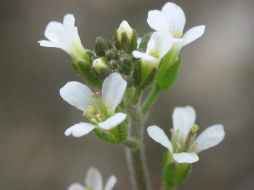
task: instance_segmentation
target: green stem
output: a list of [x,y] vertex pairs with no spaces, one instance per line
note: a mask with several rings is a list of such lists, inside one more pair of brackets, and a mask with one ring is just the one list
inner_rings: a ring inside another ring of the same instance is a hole
[[138,88],[136,88],[135,91],[135,93],[132,100],[132,103],[135,105],[139,102],[141,94],[142,94],[142,89]]
[[144,122],[141,111],[140,112],[139,105],[131,105],[129,109],[130,129],[130,136],[136,139],[139,144],[139,146],[135,149],[131,149],[127,148],[126,151],[126,157],[129,168],[129,171],[131,176],[131,180],[133,188],[133,190],[149,190],[151,189],[150,182],[148,178],[148,173],[146,161],[145,157],[143,133],[144,133]]
[[160,92],[161,92],[159,87],[155,84],[151,90],[149,94],[144,102],[142,106],[142,111],[144,115],[147,113],[156,101],[160,94]]
[[136,149],[139,147],[139,144],[136,139],[132,138],[130,138],[126,140],[123,144],[125,147],[135,150]]

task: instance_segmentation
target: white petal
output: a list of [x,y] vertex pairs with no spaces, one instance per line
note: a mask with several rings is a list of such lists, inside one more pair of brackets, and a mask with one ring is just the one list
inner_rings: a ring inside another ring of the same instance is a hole
[[95,168],[90,168],[87,173],[85,180],[85,182],[86,186],[90,187],[94,190],[103,190],[102,177],[99,171]]
[[190,106],[185,106],[187,107],[177,107],[174,109],[173,116],[173,122],[174,132],[177,133],[177,138],[180,138],[180,140],[185,140],[190,130],[193,126],[195,124],[196,116],[195,110]]
[[217,124],[219,125],[214,125],[210,127],[205,130],[199,135],[195,141],[196,145],[196,149],[195,149],[197,153],[207,149],[213,147],[217,145],[224,139],[225,133],[223,125]]
[[119,73],[111,73],[104,81],[102,87],[102,99],[104,103],[104,104],[110,108],[112,112],[114,112],[116,107],[119,105],[122,100],[124,94],[127,86],[127,83],[122,77]]
[[73,81],[66,83],[60,90],[60,94],[63,99],[68,103],[73,106],[82,111],[86,111],[86,110],[88,106],[93,104],[92,93],[92,91],[85,85],[79,82]]
[[117,181],[117,178],[114,176],[110,176],[110,177],[106,183],[105,188],[104,190],[112,190],[115,185]]
[[160,128],[159,127],[154,125],[155,126],[152,126],[148,127],[147,131],[149,136],[155,141],[159,143],[163,146],[167,148],[172,154],[173,149],[172,145],[169,139],[166,135],[164,131]]
[[47,38],[52,42],[56,44],[61,44],[62,38],[66,36],[64,34],[65,32],[63,24],[62,24],[58,22],[53,21],[49,22],[49,23],[46,28],[45,33],[46,38]]
[[164,57],[170,50],[173,44],[173,40],[167,33],[161,32],[155,32],[153,37],[156,43],[157,48],[159,49],[160,59]]
[[105,121],[98,124],[99,127],[106,130],[109,130],[119,125],[120,124],[126,119],[127,115],[124,113],[116,113],[116,114],[106,120]]
[[40,46],[48,47],[52,47],[59,48],[57,45],[47,40],[42,40],[37,42],[41,45]]
[[194,41],[199,38],[204,34],[205,30],[205,26],[203,25],[199,26],[197,26],[192,28],[185,33],[183,37],[183,46],[184,46]]
[[178,163],[193,163],[198,161],[199,159],[198,155],[195,153],[190,153],[182,152],[184,153],[179,153],[173,154],[173,159]]
[[135,50],[135,51],[132,52],[133,56],[133,57],[137,58],[141,58],[143,60],[151,63],[155,63],[155,64],[159,62],[160,61],[156,58],[149,55],[145,53],[141,52]]
[[66,130],[65,133],[66,136],[70,136],[71,135],[75,137],[81,137],[87,134],[93,130],[95,127],[96,129],[96,126],[89,123],[86,123],[83,122],[76,124]]
[[85,187],[78,183],[73,183],[73,184],[69,186],[68,190],[84,190],[85,188]]
[[74,27],[75,22],[75,18],[73,14],[66,14],[64,17],[63,21],[63,25],[67,28],[70,29]]
[[146,54],[143,52],[139,52],[141,51],[134,50],[132,53],[133,57],[136,58],[143,58]]
[[179,6],[174,3],[170,2],[168,2],[163,6],[162,11],[163,14],[166,15],[167,21],[168,21],[169,29],[170,32],[183,32],[184,26],[185,26],[186,18],[183,10]]
[[151,10],[153,11],[149,11],[148,14],[147,22],[149,26],[153,29],[157,31],[168,32],[169,30],[169,26],[167,25],[169,25],[165,15],[160,11],[158,10]]

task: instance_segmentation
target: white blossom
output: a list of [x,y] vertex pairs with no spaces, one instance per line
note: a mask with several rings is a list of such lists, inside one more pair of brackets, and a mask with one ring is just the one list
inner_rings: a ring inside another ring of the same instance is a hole
[[174,3],[170,2],[167,2],[162,8],[161,10],[152,10],[148,12],[148,16],[147,21],[149,26],[156,31],[158,31],[163,32],[168,34],[174,39],[175,43],[175,45],[179,47],[180,48],[188,44],[201,37],[203,34],[205,30],[205,26],[203,25],[197,26],[190,29],[187,32],[183,33],[186,21],[186,18],[183,10],[179,6]]
[[40,46],[49,47],[59,48],[69,54],[74,58],[78,60],[80,59],[82,60],[86,54],[85,49],[81,43],[80,37],[79,36],[77,27],[75,25],[75,19],[73,15],[71,14],[66,14],[63,19],[63,23],[58,22],[54,21],[49,22],[47,26],[44,34],[47,39],[48,40],[43,40],[39,41]]
[[136,58],[141,58],[143,61],[156,64],[160,62],[160,61],[170,50],[173,44],[173,42],[169,36],[164,33],[160,32],[154,32],[151,36],[150,40],[148,42],[146,52],[141,52],[136,50],[132,52],[133,56]]
[[82,122],[74,125],[65,131],[65,135],[68,136],[72,135],[75,137],[80,137],[87,134],[97,127],[105,130],[109,130],[117,126],[123,122],[126,118],[126,114],[121,112],[115,113],[115,109],[121,102],[123,96],[125,92],[127,86],[127,82],[122,78],[120,74],[116,73],[112,73],[104,80],[101,94],[98,92],[94,93],[85,85],[76,81],[68,82],[65,86],[60,89],[60,95],[66,102],[80,110],[83,111],[83,115],[88,119],[89,123]]
[[115,185],[117,181],[116,177],[112,175],[113,176],[110,176],[105,185],[105,187],[103,187],[103,182],[102,177],[100,171],[95,168],[90,168],[87,173],[86,177],[84,181],[84,185],[82,185],[79,183],[73,183],[73,184],[69,186],[68,190],[112,190]]
[[163,146],[167,148],[172,155],[173,159],[178,163],[193,163],[199,160],[197,153],[217,145],[224,139],[225,134],[223,125],[219,124],[215,125],[209,127],[196,137],[196,135],[198,128],[196,124],[195,125],[196,115],[195,110],[190,106],[185,107],[178,107],[174,109],[173,116],[173,126],[171,140],[168,138],[163,130],[157,126],[150,126],[147,130],[150,137],[154,140],[159,143]]

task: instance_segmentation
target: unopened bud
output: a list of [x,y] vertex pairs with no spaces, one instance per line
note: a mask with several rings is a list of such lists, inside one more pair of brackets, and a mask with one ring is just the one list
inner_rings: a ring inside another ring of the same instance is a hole
[[130,26],[127,21],[124,20],[120,25],[118,29],[116,30],[115,39],[115,45],[118,49],[122,49],[129,53],[131,53],[135,48],[136,50],[137,42],[137,38],[136,33]]
[[96,40],[95,51],[98,56],[105,56],[105,51],[111,48],[112,47],[109,41],[106,40],[101,37],[97,37]]
[[105,60],[106,59],[100,58],[96,59],[93,62],[92,69],[95,74],[99,77],[103,79],[104,78],[109,75],[109,74],[111,71],[110,67],[108,65]]
[[105,52],[105,56],[108,60],[117,59],[118,57],[118,55],[117,50],[114,49],[110,49]]
[[128,75],[131,73],[132,73],[133,67],[133,62],[132,57],[131,55],[126,53],[124,51],[120,53],[119,58],[120,62],[119,60],[119,70],[120,72],[125,74]]

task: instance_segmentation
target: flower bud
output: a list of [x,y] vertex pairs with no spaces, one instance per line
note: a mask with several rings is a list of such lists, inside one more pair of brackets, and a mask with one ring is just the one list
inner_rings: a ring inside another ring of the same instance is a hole
[[112,47],[110,43],[111,42],[109,42],[101,37],[97,37],[96,40],[95,51],[98,56],[105,56],[105,51],[111,48]]
[[136,32],[129,26],[128,22],[124,20],[120,25],[119,27],[116,31],[115,38],[115,45],[117,49],[121,49],[126,51],[126,52],[130,53],[136,48],[137,44],[137,39]]
[[106,63],[105,59],[101,58],[97,58],[99,59],[95,59],[93,62],[92,67],[93,72],[99,77],[103,79],[110,74],[111,70],[107,63]]
[[128,75],[131,73],[132,73],[133,69],[133,63],[132,56],[129,54],[123,51],[121,52],[119,52],[119,62],[118,67],[120,72],[125,74]]

